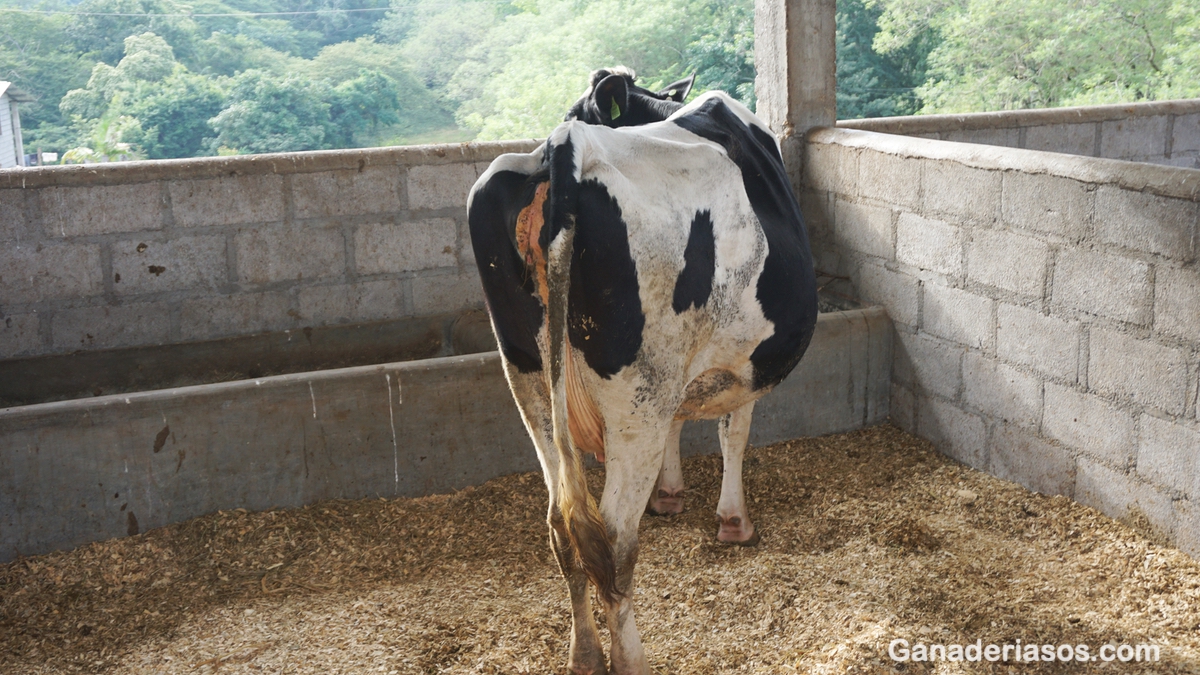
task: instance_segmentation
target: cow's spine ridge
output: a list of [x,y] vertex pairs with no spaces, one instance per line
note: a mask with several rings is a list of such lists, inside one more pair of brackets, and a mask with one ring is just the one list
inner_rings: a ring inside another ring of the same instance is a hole
[[547,263],[549,294],[548,309],[548,346],[550,366],[550,387],[553,439],[559,453],[558,507],[563,517],[569,539],[581,569],[594,585],[605,602],[614,603],[621,595],[617,588],[613,547],[597,504],[587,486],[582,453],[570,438],[566,385],[567,351],[570,347],[568,342],[567,319],[571,261],[573,255],[575,227],[566,227],[551,241]]

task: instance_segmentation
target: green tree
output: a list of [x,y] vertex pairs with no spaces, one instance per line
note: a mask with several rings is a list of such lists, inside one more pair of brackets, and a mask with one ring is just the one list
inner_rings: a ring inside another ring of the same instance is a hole
[[186,60],[191,58],[195,41],[198,36],[195,22],[181,15],[188,9],[170,0],[84,0],[75,7],[77,13],[65,29],[66,37],[74,44],[76,51],[88,54],[105,63],[115,65],[123,56],[125,38],[149,32],[162,37],[170,45],[177,56]]
[[181,69],[154,87],[141,91],[133,103],[127,108],[130,115],[138,121],[138,125],[125,133],[123,137],[149,159],[182,158],[200,156],[210,150],[208,141],[216,134],[207,122],[224,108],[224,94],[213,80]]
[[696,91],[715,89],[723,90],[741,101],[753,110],[755,105],[754,82],[756,72],[754,65],[754,3],[750,0],[716,0],[702,4],[704,20],[699,23],[699,29],[684,51],[684,64],[678,76],[696,75]]
[[[294,0],[276,11],[316,12],[312,14],[298,14],[287,18],[295,29],[320,35],[318,45],[323,46],[353,40],[372,33],[375,25],[384,15],[384,10],[388,8],[389,0]],[[358,10],[381,10],[379,11],[356,11]]]
[[[356,40],[327,46],[309,63],[305,65],[305,70],[311,77],[328,80],[338,87],[362,88],[369,85],[365,82],[349,83],[358,80],[365,71],[377,72],[387,78],[371,80],[393,92],[397,102],[392,107],[396,112],[396,120],[385,122],[383,115],[364,128],[356,129],[355,145],[376,142],[384,137],[404,139],[455,126],[453,114],[412,72],[401,46],[390,44],[380,44],[368,36]],[[380,105],[391,99],[391,94],[387,94]]]
[[329,147],[327,139],[336,135],[330,119],[329,86],[322,81],[316,81],[301,75],[278,77],[264,71],[248,70],[233,78],[227,98],[227,106],[209,122],[217,133],[216,146],[247,153],[261,153],[315,150]]
[[927,30],[882,55],[874,47],[881,10],[878,4],[857,0],[839,0],[837,7],[837,32],[836,36],[838,88],[837,93],[838,118],[845,119],[913,114],[921,107],[915,92],[917,87],[925,82],[926,61],[933,46],[932,34]]
[[461,125],[479,130],[480,139],[541,137],[551,130],[586,86],[588,73],[599,66],[621,64],[634,68],[648,85],[658,83],[681,70],[681,57],[693,33],[697,15],[689,11],[692,3],[682,0],[597,0],[585,3],[568,0],[531,0],[520,6],[526,10],[503,18],[460,66],[448,85],[449,95],[462,102],[455,116]]
[[366,132],[378,132],[381,125],[394,125],[400,122],[398,111],[400,107],[399,92],[394,79],[377,71],[363,69],[357,78],[342,83],[333,88],[330,100],[330,116],[333,130],[326,142],[332,147],[352,147],[357,145],[357,137]]
[[875,47],[883,54],[910,44],[921,35],[936,34],[936,45],[929,55],[927,81],[917,90],[925,112],[955,112],[1055,106],[1086,103],[1115,102],[1157,98],[1171,86],[1185,84],[1186,78],[1171,78],[1169,58],[1180,51],[1176,27],[1187,25],[1200,9],[1193,0],[877,0],[883,11]]
[[267,46],[259,41],[244,35],[219,32],[214,32],[204,40],[197,42],[196,46],[194,70],[202,74],[218,76],[232,76],[247,70],[262,70],[281,75],[291,70],[303,68],[301,60]]
[[414,3],[403,0],[396,0],[386,18],[380,22],[378,31],[381,41],[402,45],[402,53],[424,85],[433,92],[442,92],[459,66],[467,59],[471,49],[480,43],[491,29],[507,14],[512,13],[511,5],[503,3],[466,1],[450,2],[436,0]]
[[[70,43],[61,38],[70,18],[62,15],[40,15],[17,13],[4,13],[0,25],[0,80],[8,80],[37,99],[33,102],[20,104],[20,113],[26,148],[65,151],[74,133],[70,127],[70,120],[59,111],[58,103],[69,90],[86,85],[93,63],[75,51]],[[44,7],[51,9],[63,7],[53,3]]]

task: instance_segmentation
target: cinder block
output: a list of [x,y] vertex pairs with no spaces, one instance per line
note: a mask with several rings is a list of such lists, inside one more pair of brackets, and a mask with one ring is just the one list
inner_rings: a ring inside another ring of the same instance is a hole
[[918,435],[928,440],[941,452],[973,468],[984,470],[987,466],[986,425],[981,417],[964,411],[954,405],[931,397],[924,396],[918,398]]
[[88,187],[48,187],[39,191],[42,224],[44,233],[51,237],[64,237],[153,230],[162,229],[164,202],[159,183],[134,184]]
[[1110,517],[1140,526],[1141,515],[1155,531],[1147,534],[1167,535],[1172,532],[1175,519],[1175,510],[1169,495],[1138,479],[1135,474],[1116,471],[1080,455],[1077,459],[1077,472],[1074,498],[1081,503],[1095,508]]
[[1155,307],[1155,329],[1183,339],[1195,342],[1200,340],[1200,274],[1192,270],[1182,270],[1159,266],[1156,272]]
[[833,228],[831,198],[829,192],[816,192],[808,190],[803,190],[797,195],[807,233],[811,242],[830,241],[833,237]]
[[928,392],[952,399],[956,397],[961,380],[961,364],[965,348],[920,334],[910,334],[896,331],[895,352],[893,367],[893,375],[898,382],[915,386],[917,393]]
[[1000,478],[1018,483],[1042,494],[1073,496],[1076,476],[1076,463],[1068,450],[1039,438],[1029,431],[1011,425],[1001,424],[994,429],[989,456],[991,473]]
[[176,225],[187,227],[276,222],[284,220],[283,180],[281,175],[269,174],[265,175],[243,175],[223,176],[215,179],[176,181],[169,184],[173,218]]
[[446,218],[432,219],[399,223],[378,223],[359,226],[354,233],[355,261],[358,272],[362,274],[391,273],[440,267],[455,267],[457,263],[455,251],[457,233],[455,220]]
[[1138,475],[1153,483],[1178,491],[1191,498],[1200,497],[1200,433],[1181,422],[1174,422],[1143,414],[1140,419],[1140,436],[1136,463]]
[[809,187],[816,190],[851,196],[857,195],[858,167],[858,150],[840,145],[808,143],[804,145],[804,153],[803,182]]
[[917,434],[916,423],[916,399],[911,390],[892,382],[890,390],[889,411],[889,420],[893,425],[910,433]]
[[924,160],[901,157],[885,153],[863,150],[858,159],[858,191],[861,196],[916,211],[919,210],[922,163]]
[[6,189],[0,191],[0,243],[16,242],[29,243],[34,237],[26,217],[25,195],[27,191],[20,189]]
[[1101,123],[1101,157],[1117,159],[1125,159],[1164,156],[1169,118],[1166,114],[1161,116],[1130,117],[1118,120],[1105,121]]
[[1145,263],[1128,258],[1075,249],[1067,249],[1060,252],[1054,271],[1052,298],[1053,302],[1086,312],[1142,325],[1149,325],[1152,319],[1150,267]]
[[465,211],[468,194],[478,177],[475,166],[467,163],[416,166],[408,169],[408,192],[409,208],[414,210],[425,209],[460,208]]
[[1007,147],[1019,148],[1019,128],[991,128],[989,129],[959,130],[947,132],[945,141],[960,142]]
[[1082,450],[1112,465],[1125,466],[1132,460],[1135,448],[1134,418],[1129,412],[1121,409],[1098,397],[1047,381],[1044,392],[1045,399],[1042,423],[1042,434],[1070,447]]
[[1174,121],[1173,130],[1172,152],[1173,156],[1183,153],[1200,151],[1200,113],[1177,116]]
[[1037,428],[1042,407],[1042,383],[1039,379],[977,353],[970,352],[964,357],[963,370],[963,401],[984,414],[1019,426]]
[[447,312],[470,307],[483,307],[483,294],[481,282],[476,271],[472,269],[459,274],[430,274],[419,276],[411,280],[414,315],[419,316]]
[[993,342],[992,319],[992,300],[972,293],[927,282],[924,287],[924,304],[922,327],[926,332],[973,348],[982,349],[991,346]]
[[1079,338],[1080,331],[1078,324],[1047,316],[1031,309],[1000,303],[997,312],[997,352],[1001,359],[1028,366],[1047,374],[1074,382],[1078,373]]
[[397,279],[387,279],[353,284],[309,287],[298,290],[299,314],[306,325],[320,325],[390,319],[407,315],[405,280]]
[[340,277],[345,273],[345,241],[341,231],[335,228],[292,226],[288,227],[269,227],[240,231],[235,238],[238,277],[241,282],[255,284],[294,280]]
[[1187,367],[1186,352],[1104,329],[1092,328],[1090,335],[1088,381],[1090,389],[1154,407],[1174,415],[1182,414],[1186,406],[1187,382]]
[[10,314],[0,318],[0,360],[22,355],[40,352],[42,348],[39,332],[40,326],[40,316],[36,313],[24,313],[22,314]]
[[961,275],[963,271],[962,240],[962,228],[937,220],[929,219],[910,213],[904,212],[900,214],[897,228],[896,258],[900,262],[948,275]]
[[891,271],[881,266],[865,263],[859,267],[857,289],[861,297],[869,302],[880,304],[885,307],[892,320],[915,327],[918,322],[918,309],[919,283],[917,279],[905,274]]
[[88,307],[56,311],[51,322],[51,332],[53,345],[56,350],[65,351],[84,349],[103,349],[119,347],[161,344],[169,341],[169,306],[165,303],[139,303],[129,305]]
[[1005,222],[1014,227],[1051,234],[1074,241],[1081,239],[1087,233],[1091,210],[1091,195],[1086,184],[1070,179],[1047,175],[1016,172],[1006,172],[1003,178],[1002,212]]
[[892,211],[887,208],[867,206],[837,199],[835,203],[835,232],[834,239],[837,244],[870,255],[890,260],[895,257],[892,228]]
[[[473,246],[471,240],[468,224],[465,219],[458,223],[460,243],[458,257],[458,265],[462,270],[476,269],[477,265]],[[814,263],[816,263],[819,256],[814,253]]]
[[0,295],[5,305],[20,304],[67,298],[77,298],[97,295],[103,292],[103,287],[99,245],[91,244],[25,244],[20,246],[7,245],[0,248]]
[[1183,261],[1194,259],[1193,234],[1197,220],[1198,204],[1193,201],[1131,191],[1112,186],[1100,186],[1096,194],[1096,237],[1103,241],[1132,249],[1161,255]]
[[228,280],[225,237],[220,235],[196,236],[163,241],[125,240],[112,245],[113,290],[120,295],[127,295],[198,288],[215,290]]
[[945,213],[975,221],[991,222],[1000,217],[1001,177],[1000,172],[972,168],[953,162],[930,162],[925,164],[924,185],[925,213]]
[[291,179],[291,188],[295,218],[303,218],[396,213],[404,207],[401,198],[402,175],[397,166],[368,166],[359,171],[351,170],[328,171],[308,174],[294,174]]
[[967,246],[967,279],[980,283],[1029,296],[1039,297],[1043,296],[1049,246],[1038,239],[1007,231],[975,229]]
[[282,292],[268,292],[213,296],[182,301],[180,313],[180,334],[183,341],[249,334],[298,327],[300,314],[293,309],[289,294]]
[[1095,151],[1096,123],[1083,123],[1079,124],[1061,124],[1026,127],[1025,149],[1062,153],[1083,156],[1093,156]]
[[1186,553],[1194,558],[1200,558],[1200,508],[1195,500],[1180,500],[1172,503],[1175,512],[1171,540],[1173,544]]

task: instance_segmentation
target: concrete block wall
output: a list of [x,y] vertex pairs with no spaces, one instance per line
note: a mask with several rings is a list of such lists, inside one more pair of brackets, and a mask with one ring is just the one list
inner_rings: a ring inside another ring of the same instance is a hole
[[62,167],[0,171],[0,359],[87,350],[186,342],[317,326],[437,314],[483,303],[464,217],[466,194],[477,177],[498,154],[533,150],[534,142],[409,147]]
[[932,441],[940,450],[969,465],[1042,492],[1064,494],[1116,517],[1136,521],[1195,555],[1200,553],[1200,420],[1196,397],[1200,372],[1200,272],[1196,260],[1200,171],[839,129],[812,132],[806,145],[802,202],[807,213],[819,269],[846,277],[853,293],[888,310],[896,328],[891,409],[893,422]]
[[1111,105],[947,115],[935,115],[839,121],[838,127],[933,139],[1027,149],[1200,169],[1200,99],[1183,100]]

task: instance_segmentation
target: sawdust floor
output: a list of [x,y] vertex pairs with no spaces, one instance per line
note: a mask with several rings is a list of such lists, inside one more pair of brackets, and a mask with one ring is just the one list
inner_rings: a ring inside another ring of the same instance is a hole
[[[955,464],[894,427],[881,426],[859,432],[790,442],[750,451],[745,480],[763,543],[752,549],[720,546],[714,540],[720,457],[704,456],[684,462],[689,499],[684,515],[643,520],[636,610],[653,669],[658,673],[895,672],[886,647],[896,637],[931,643],[1053,643],[1161,645],[1161,662],[1001,665],[985,663],[905,664],[904,673],[1200,672],[1200,564],[1175,550],[1159,546],[1127,527],[1064,498],[1046,498]],[[569,623],[567,592],[550,555],[543,518],[546,495],[539,475],[513,475],[452,495],[404,500],[337,501],[266,513],[222,512],[130,537],[0,566],[0,673],[442,673],[564,673]]]

